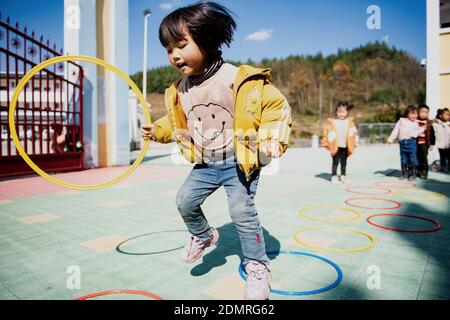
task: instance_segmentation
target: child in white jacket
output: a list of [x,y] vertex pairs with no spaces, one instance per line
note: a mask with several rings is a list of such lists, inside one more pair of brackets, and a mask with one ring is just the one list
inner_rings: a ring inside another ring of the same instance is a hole
[[433,128],[435,132],[435,144],[439,151],[440,159],[440,167],[442,172],[450,171],[450,117],[450,113],[449,109],[445,108],[443,109],[439,109],[436,118],[435,122],[433,124]]

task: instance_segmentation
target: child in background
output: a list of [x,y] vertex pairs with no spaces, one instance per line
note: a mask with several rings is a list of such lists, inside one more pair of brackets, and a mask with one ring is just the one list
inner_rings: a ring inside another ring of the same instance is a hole
[[[349,112],[351,108],[347,102],[338,102],[335,109],[335,118],[329,118],[327,121],[327,126],[324,132],[322,142],[322,146],[328,148],[331,154],[333,160],[332,163],[332,175],[331,182],[334,184],[347,184],[348,182],[346,178],[347,158],[351,156],[357,146],[358,140],[358,133],[352,117],[349,117]],[[340,180],[337,174],[337,170],[340,163],[341,169],[341,173]]]
[[404,117],[399,119],[388,140],[389,145],[393,143],[395,139],[398,139],[400,143],[401,171],[400,181],[401,180],[407,179],[411,181],[416,180],[416,169],[418,165],[417,150],[417,139],[419,135],[424,133],[427,127],[420,127],[417,121],[418,115],[418,111],[417,107],[410,105],[405,109]]
[[143,139],[151,139],[161,143],[177,142],[181,153],[189,162],[196,164],[177,193],[176,205],[191,235],[181,255],[182,262],[192,263],[201,258],[207,248],[217,244],[220,232],[210,226],[201,207],[206,198],[220,187],[224,187],[228,197],[229,211],[240,238],[244,259],[243,263],[247,278],[245,298],[263,300],[269,298],[271,277],[262,228],[254,202],[261,169],[272,158],[278,158],[286,151],[292,123],[290,108],[286,99],[271,83],[270,69],[260,69],[245,65],[238,68],[223,61],[220,49],[223,44],[230,45],[236,25],[230,11],[217,3],[205,1],[176,10],[163,19],[159,31],[160,43],[166,48],[170,64],[182,74],[183,78],[167,89],[165,98],[168,114],[151,125],[142,126]]
[[450,118],[450,114],[449,109],[445,108],[438,110],[435,122],[433,124],[435,135],[435,144],[439,151],[440,159],[440,170],[443,172],[450,171],[450,124],[449,122]]
[[423,103],[418,106],[418,118],[417,122],[420,128],[425,127],[425,132],[419,135],[417,141],[417,155],[418,159],[417,176],[422,179],[427,179],[428,177],[429,166],[428,161],[428,152],[432,147],[435,143],[435,139],[433,125],[433,121],[429,119],[429,107]]

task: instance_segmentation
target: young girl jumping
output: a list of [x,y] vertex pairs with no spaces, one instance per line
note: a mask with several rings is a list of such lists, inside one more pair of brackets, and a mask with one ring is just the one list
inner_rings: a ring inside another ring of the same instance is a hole
[[206,198],[221,186],[225,188],[228,197],[229,211],[240,238],[244,259],[243,263],[247,276],[245,299],[269,299],[271,277],[262,228],[254,202],[261,168],[273,158],[279,158],[287,149],[292,122],[290,108],[286,99],[271,83],[270,69],[260,69],[245,65],[238,68],[223,61],[220,49],[223,44],[230,45],[236,26],[231,11],[214,2],[202,2],[178,9],[163,19],[159,31],[160,43],[166,48],[170,64],[182,74],[182,78],[166,90],[165,101],[168,114],[151,125],[143,126],[142,137],[162,143],[177,142],[181,153],[187,160],[195,165],[176,195],[176,205],[191,235],[182,253],[182,262],[192,263],[201,258],[206,248],[216,245],[219,239],[219,232],[209,225],[201,207]]
[[418,111],[417,107],[410,105],[405,109],[404,117],[399,119],[387,142],[391,145],[395,139],[398,139],[400,144],[401,172],[400,180],[408,179],[412,181],[416,179],[416,169],[418,165],[417,148],[417,138],[426,131],[426,127],[420,127],[417,121],[418,115]]
[[[333,160],[332,165],[332,175],[331,182],[334,184],[341,184],[339,183],[347,184],[346,176],[347,158],[352,155],[353,152],[357,146],[358,140],[358,132],[352,117],[349,117],[349,111],[350,107],[348,103],[344,102],[338,102],[335,111],[335,118],[329,118],[327,122],[327,126],[324,132],[322,140],[322,146],[328,148],[331,154]],[[340,180],[337,174],[337,169],[340,163],[341,167],[341,173]]]

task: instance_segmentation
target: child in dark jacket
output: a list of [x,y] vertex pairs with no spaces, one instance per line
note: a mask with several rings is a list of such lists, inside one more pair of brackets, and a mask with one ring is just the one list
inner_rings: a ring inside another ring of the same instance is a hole
[[421,133],[418,137],[417,142],[417,153],[418,163],[417,172],[417,176],[422,179],[427,179],[428,177],[429,166],[428,161],[428,152],[435,143],[435,138],[433,126],[433,121],[429,119],[429,107],[425,104],[420,104],[418,107],[418,118],[417,122],[420,128],[425,128],[425,132]]

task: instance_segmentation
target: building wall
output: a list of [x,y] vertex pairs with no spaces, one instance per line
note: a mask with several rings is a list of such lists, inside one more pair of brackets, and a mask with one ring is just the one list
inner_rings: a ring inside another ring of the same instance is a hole
[[441,59],[440,64],[440,104],[441,108],[450,108],[450,27],[445,29],[441,29],[440,36],[440,55]]
[[444,33],[440,35],[440,48],[441,52],[440,56],[441,58],[441,62],[440,64],[441,70],[450,70],[450,32],[448,33]]
[[439,0],[427,0],[427,62],[426,66],[427,74],[426,92],[427,100],[427,104],[430,108],[430,113],[431,117],[435,116],[438,108],[440,108],[440,81],[439,77],[440,63],[440,45],[439,41],[440,19],[440,6]]
[[430,107],[430,112],[433,118],[436,114],[438,108],[450,107],[450,28],[443,28],[449,20],[449,16],[450,0],[427,0],[427,103]]
[[441,76],[441,85],[440,89],[441,95],[440,100],[441,98],[441,107],[444,108],[444,107],[450,109],[450,74],[446,74]]

